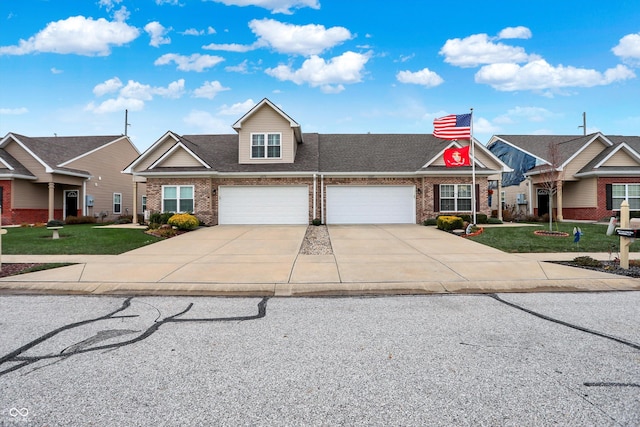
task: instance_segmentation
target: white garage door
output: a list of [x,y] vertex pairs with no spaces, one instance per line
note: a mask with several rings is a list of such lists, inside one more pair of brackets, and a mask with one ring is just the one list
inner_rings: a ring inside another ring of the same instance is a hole
[[308,186],[220,186],[218,190],[219,224],[309,224],[309,194]]
[[415,223],[415,186],[327,186],[327,224],[368,224]]

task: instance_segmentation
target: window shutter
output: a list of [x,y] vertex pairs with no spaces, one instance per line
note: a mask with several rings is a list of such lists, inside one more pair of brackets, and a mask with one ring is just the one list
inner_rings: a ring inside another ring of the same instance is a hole
[[4,187],[0,187],[0,208],[2,209],[4,208],[3,203],[3,193]]
[[434,184],[433,188],[434,200],[434,204],[433,208],[434,212],[440,212],[440,203],[439,188],[439,184]]
[[606,196],[606,209],[608,210],[612,210],[613,208],[612,195],[612,184],[606,184],[605,188]]
[[480,209],[480,197],[479,192],[480,187],[479,184],[476,184],[475,187],[475,197],[476,211],[477,213]]

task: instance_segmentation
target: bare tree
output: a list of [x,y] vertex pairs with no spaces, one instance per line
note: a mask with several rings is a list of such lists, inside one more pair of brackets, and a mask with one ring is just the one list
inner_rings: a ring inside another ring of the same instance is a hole
[[553,197],[557,192],[558,182],[562,180],[564,175],[560,168],[562,162],[559,143],[550,143],[547,149],[547,164],[540,166],[539,179],[538,185],[544,190],[548,197],[549,213],[549,231],[553,231]]

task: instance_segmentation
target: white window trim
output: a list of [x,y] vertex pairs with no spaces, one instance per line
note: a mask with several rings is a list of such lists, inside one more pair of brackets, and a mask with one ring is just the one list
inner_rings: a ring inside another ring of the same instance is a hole
[[[112,205],[113,209],[113,214],[117,214],[121,215],[122,214],[123,202],[122,204],[123,199],[122,197],[122,193],[113,192],[113,201]],[[119,196],[120,200],[119,207],[120,205],[120,209],[117,212],[116,209],[116,196]]]
[[187,211],[179,211],[180,205],[180,188],[185,187],[190,187],[192,190],[193,212],[190,213],[195,213],[195,185],[162,185],[161,190],[161,212],[166,212],[165,206],[164,189],[167,187],[176,187],[176,213],[184,213]]
[[[281,160],[283,152],[283,140],[281,132],[255,132],[250,134],[250,158],[258,160]],[[278,135],[279,137],[280,157],[268,157],[268,135]],[[253,157],[253,139],[254,135],[264,135],[264,157]]]
[[[471,187],[472,184],[456,184],[443,183],[439,184],[440,188],[439,201],[440,206],[437,207],[440,209],[442,208],[442,199],[449,200],[454,200],[455,210],[440,210],[439,212],[447,213],[468,212],[473,212],[473,199],[471,196],[468,198],[459,198],[458,193],[458,186],[466,186]],[[450,185],[454,186],[454,197],[442,197],[442,185]],[[469,200],[471,201],[471,209],[465,210],[458,209],[458,199]]]
[[[629,201],[630,197],[629,196],[629,185],[635,185],[640,186],[640,183],[612,183],[612,205],[614,201],[614,200],[620,198],[614,197],[613,192],[613,186],[619,185],[620,186],[624,186],[625,190],[625,195],[623,200],[625,200]],[[616,212],[617,212],[621,211],[620,210],[619,206],[618,208],[611,209]],[[640,196],[633,196],[630,198],[636,199],[640,199]],[[634,209],[630,207],[630,211],[640,211],[640,209]]]
[[142,195],[141,198],[141,208],[143,212],[147,210],[147,197],[146,195]]

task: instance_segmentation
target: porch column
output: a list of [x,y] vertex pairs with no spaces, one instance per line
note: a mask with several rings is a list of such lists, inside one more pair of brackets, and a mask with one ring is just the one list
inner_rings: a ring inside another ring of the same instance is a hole
[[498,207],[498,218],[501,222],[503,220],[502,199],[502,185],[501,174],[500,177],[497,182],[497,188],[496,192],[497,192],[496,196]]
[[563,207],[563,184],[561,180],[557,181],[557,190],[556,195],[557,201],[557,213],[556,217],[557,221],[563,221],[563,215],[562,211]]
[[137,183],[135,180],[135,176],[133,179],[133,216],[132,223],[137,225],[138,223],[139,225],[137,218],[137,196],[138,198],[137,191]]
[[48,185],[48,220],[52,220],[55,219],[54,216],[54,193],[55,185],[53,182],[49,182]]

